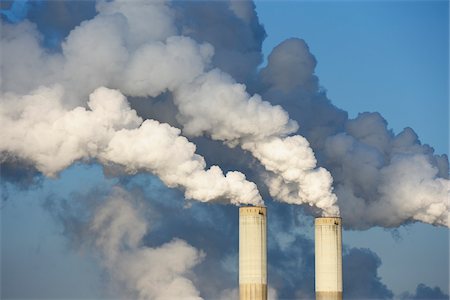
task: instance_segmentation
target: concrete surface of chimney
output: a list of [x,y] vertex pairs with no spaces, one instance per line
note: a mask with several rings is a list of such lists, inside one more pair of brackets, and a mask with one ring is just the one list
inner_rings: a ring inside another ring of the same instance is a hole
[[321,217],[315,219],[315,282],[316,300],[341,300],[342,298],[343,285],[342,280],[342,223],[341,218],[337,217]]
[[253,206],[239,207],[239,290],[240,300],[267,300],[267,254],[266,231],[266,217],[267,211],[265,207]]

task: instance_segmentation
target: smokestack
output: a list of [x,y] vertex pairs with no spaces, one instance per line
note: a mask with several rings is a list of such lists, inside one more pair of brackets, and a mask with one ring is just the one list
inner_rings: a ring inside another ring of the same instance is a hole
[[266,207],[255,206],[239,207],[239,288],[240,300],[267,300],[267,254],[266,231],[266,217],[267,211]]
[[342,278],[342,221],[340,217],[320,217],[315,219],[315,282],[316,300],[342,300],[342,293],[343,289]]

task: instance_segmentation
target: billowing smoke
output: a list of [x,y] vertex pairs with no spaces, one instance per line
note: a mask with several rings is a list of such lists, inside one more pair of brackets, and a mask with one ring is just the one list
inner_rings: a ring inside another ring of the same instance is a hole
[[[172,92],[178,111],[178,120],[188,136],[206,135],[232,146],[239,145],[253,154],[267,170],[267,183],[272,196],[279,200],[298,204],[307,203],[320,209],[327,215],[338,215],[337,198],[332,192],[332,177],[324,168],[316,168],[316,160],[308,142],[301,136],[286,136],[297,130],[298,126],[281,107],[271,105],[261,99],[259,95],[250,96],[243,85],[237,83],[227,74],[217,69],[211,69],[209,63],[213,54],[213,48],[208,44],[199,44],[190,38],[177,35],[173,22],[174,14],[167,4],[152,1],[131,5],[127,2],[116,1],[109,3],[99,3],[97,7],[99,13],[94,19],[86,21],[72,31],[63,43],[61,54],[49,55],[38,46],[37,35],[31,24],[27,23],[7,28],[5,33],[6,49],[4,70],[16,69],[21,75],[31,67],[39,79],[32,76],[24,82],[14,72],[5,78],[4,85],[7,90],[23,93],[40,84],[48,84],[58,81],[65,89],[65,96],[71,104],[82,102],[84,97],[98,86],[104,85],[117,88],[131,96],[157,96],[166,91]],[[34,50],[30,60],[25,65],[14,51],[18,47],[24,48],[25,43]],[[155,20],[150,29],[146,24],[149,14]],[[229,176],[236,180],[243,180],[234,173]]]
[[219,167],[213,166],[207,169],[203,158],[195,153],[196,146],[180,135],[180,130],[154,120],[142,120],[129,106],[124,96],[118,91],[105,88],[98,88],[89,96],[88,109],[79,106],[69,111],[63,107],[64,90],[60,87],[47,88],[43,86],[29,95],[21,97],[11,94],[5,94],[0,112],[2,129],[0,147],[0,151],[13,154],[34,163],[37,169],[49,176],[53,176],[79,159],[97,159],[106,165],[111,164],[121,165],[129,174],[141,171],[151,172],[157,175],[170,187],[180,187],[184,189],[186,198],[203,201],[222,200],[237,204],[242,203],[259,204],[261,199],[255,184],[247,181],[241,172],[228,172],[225,176]]
[[408,220],[416,220],[432,224],[448,226],[448,221],[450,181],[448,179],[448,162],[445,156],[433,155],[433,150],[426,145],[422,146],[413,130],[408,128],[396,135],[387,130],[385,122],[379,114],[364,113],[359,115],[355,120],[347,121],[347,132],[330,137],[325,142],[325,153],[329,163],[335,171],[335,177],[337,182],[336,191],[341,200],[350,204],[342,206],[343,214],[350,223],[360,223],[351,215],[357,215],[364,219],[364,226],[381,223],[387,226],[398,226]]
[[[209,202],[262,204],[262,200],[254,181],[265,196],[290,204],[307,204],[309,214],[342,215],[346,227],[364,229],[374,226],[392,227],[415,221],[448,226],[449,165],[447,157],[436,155],[431,147],[422,144],[411,128],[394,135],[379,113],[365,113],[350,121],[345,112],[331,104],[314,73],[316,61],[303,40],[289,38],[274,49],[265,68],[257,69],[262,61],[261,44],[266,34],[257,17],[253,3],[241,1],[97,1],[95,12],[91,1],[45,2],[53,17],[76,6],[89,6],[93,11],[70,13],[55,24],[46,23],[46,29],[29,21],[7,23],[2,20],[1,45],[0,162],[7,167],[2,169],[2,177],[26,185],[36,181],[36,170],[52,178],[76,161],[95,162],[127,174],[123,180],[132,182],[136,173],[153,173],[167,186],[182,189],[184,197]],[[234,207],[194,204],[185,210],[175,190],[146,190],[162,217],[149,234],[142,208],[123,190],[117,189],[103,205],[85,208],[92,214],[81,240],[87,240],[114,281],[124,286],[124,298],[204,297],[210,299],[228,299],[236,297],[236,213]],[[302,208],[266,201],[272,215],[269,250],[271,295],[275,298],[313,297],[313,242],[297,231],[303,225],[296,219]],[[392,292],[382,283],[377,271],[381,263],[373,252],[358,249],[347,252],[345,268],[358,268],[358,280],[345,280],[349,294],[356,298],[392,298]],[[59,39],[49,41],[48,30],[65,23]],[[31,166],[32,172],[25,177],[21,166]],[[174,261],[174,266],[160,263],[165,259]],[[356,274],[355,270],[344,270],[344,274]],[[355,283],[370,288],[361,291]]]
[[374,226],[395,227],[407,222],[419,221],[437,225],[448,226],[449,196],[450,188],[448,159],[446,155],[436,155],[430,146],[421,144],[415,132],[410,127],[395,135],[387,126],[387,123],[379,113],[363,113],[354,119],[348,119],[347,113],[332,105],[318,84],[318,79],[314,74],[316,61],[303,40],[297,39],[289,39],[277,46],[270,55],[267,66],[260,71],[260,92],[264,98],[287,109],[293,119],[298,120],[301,125],[299,132],[307,138],[316,154],[320,159],[319,163],[330,171],[334,180],[334,190],[339,199],[338,203],[345,226],[362,229]]
[[[46,90],[61,89],[60,105],[54,109],[68,111],[71,118],[94,114],[94,108],[83,110],[89,95],[101,86],[117,89],[129,97],[140,97],[142,101],[152,101],[163,94],[170,94],[176,120],[172,126],[181,127],[183,134],[190,137],[204,136],[224,143],[229,147],[239,147],[252,155],[263,168],[259,175],[273,198],[287,203],[308,204],[323,215],[338,215],[340,210],[348,227],[363,228],[377,225],[390,227],[413,221],[420,221],[438,225],[448,225],[447,219],[449,186],[447,157],[435,155],[431,147],[421,144],[410,128],[396,135],[387,129],[387,124],[378,113],[365,113],[352,120],[348,119],[346,113],[333,106],[320,88],[314,72],[316,61],[303,40],[289,39],[274,49],[265,68],[256,71],[261,58],[260,47],[264,34],[252,5],[247,3],[223,2],[214,5],[143,1],[131,4],[127,1],[100,2],[96,6],[97,14],[94,18],[84,21],[70,32],[61,45],[61,51],[52,52],[41,46],[42,38],[35,25],[26,20],[15,25],[5,24],[2,29],[2,114],[6,116],[5,126],[19,130],[24,125],[36,128],[43,137],[64,136],[63,119],[46,127],[32,123],[36,116],[25,112],[40,105],[29,104],[36,95]],[[40,171],[51,175],[75,161],[84,158],[94,158],[102,162],[122,165],[130,172],[141,170],[153,172],[170,186],[180,186],[186,190],[186,196],[204,201],[226,198],[232,202],[261,203],[255,187],[239,173],[222,174],[215,166],[201,173],[208,177],[184,176],[205,169],[206,164],[190,150],[192,165],[180,167],[165,156],[166,168],[162,172],[159,166],[143,166],[145,147],[159,147],[143,141],[135,144],[144,148],[124,147],[156,127],[163,134],[183,140],[175,131],[155,121],[111,120],[112,124],[100,129],[95,121],[90,124],[96,128],[73,140],[67,139],[52,146],[29,134],[25,138],[9,129],[9,139],[2,139],[2,150],[5,155],[32,161]],[[223,11],[223,25],[207,18],[193,18],[205,9],[217,17]],[[235,37],[223,34],[238,24],[246,29]],[[74,152],[72,157],[61,158],[65,147]],[[236,193],[243,186],[246,191],[240,200]],[[247,61],[241,69],[231,61]],[[40,113],[51,113],[43,104]],[[105,139],[100,136],[102,132],[110,136]]]
[[275,198],[290,203],[298,204],[307,203],[323,210],[325,215],[337,215],[336,197],[332,192],[332,177],[324,168],[316,168],[316,160],[307,140],[300,136],[285,136],[296,131],[298,127],[295,121],[290,120],[286,112],[279,106],[271,106],[268,102],[262,101],[259,95],[249,96],[245,90],[245,86],[237,83],[226,74],[216,69],[201,76],[191,84],[182,86],[174,92],[174,101],[178,108],[178,121],[184,126],[184,130],[187,134],[196,136],[204,134],[210,135],[212,139],[223,141],[231,146],[240,145],[244,150],[248,150],[267,170],[267,182],[270,194]]

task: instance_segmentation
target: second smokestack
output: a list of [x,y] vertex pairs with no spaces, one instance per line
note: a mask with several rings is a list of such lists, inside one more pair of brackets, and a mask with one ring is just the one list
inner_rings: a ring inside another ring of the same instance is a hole
[[342,300],[343,283],[342,282],[342,223],[341,218],[337,217],[321,217],[315,219],[315,282],[316,300]]
[[267,300],[267,257],[266,218],[267,210],[265,207],[251,206],[239,208],[239,290],[240,300]]

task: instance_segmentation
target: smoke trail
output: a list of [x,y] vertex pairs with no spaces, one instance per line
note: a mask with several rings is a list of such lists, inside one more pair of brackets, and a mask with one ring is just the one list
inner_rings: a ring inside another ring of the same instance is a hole
[[[264,35],[252,5],[230,3],[186,5],[152,1],[133,4],[125,1],[101,2],[97,5],[98,15],[75,28],[64,41],[61,53],[50,54],[39,46],[39,35],[33,25],[27,22],[4,26],[2,33],[2,85],[5,90],[25,95],[41,85],[50,86],[55,83],[63,85],[65,93],[64,105],[70,109],[85,104],[84,100],[96,87],[105,86],[118,89],[128,96],[153,97],[166,93],[172,95],[178,124],[186,135],[193,136],[205,135],[233,147],[238,146],[252,154],[267,170],[261,174],[272,197],[290,203],[307,203],[327,215],[339,214],[337,203],[348,227],[365,228],[376,225],[390,227],[413,221],[422,221],[437,225],[448,225],[445,215],[449,208],[447,198],[450,190],[448,178],[448,160],[446,156],[435,155],[431,147],[421,144],[414,132],[408,129],[396,135],[387,129],[387,123],[377,114],[364,114],[353,120],[349,120],[346,113],[333,106],[319,86],[318,78],[313,74],[316,62],[304,41],[290,38],[274,49],[266,67],[257,72],[258,53]],[[202,14],[203,8],[217,16],[221,10],[227,10],[222,16],[223,24],[216,25]],[[246,29],[236,37],[227,38],[228,29],[238,25]],[[241,70],[230,63],[234,58],[249,61]],[[248,88],[217,68],[217,65],[248,84]],[[426,170],[420,177],[415,174],[422,169]],[[252,96],[247,90],[259,93]],[[339,199],[333,193],[333,187]]]
[[[270,190],[272,195],[282,200],[297,204],[308,203],[323,209],[327,215],[337,215],[336,198],[332,193],[332,177],[323,169],[315,170],[316,162],[308,143],[300,137],[288,139],[281,138],[297,129],[297,125],[289,119],[287,113],[278,107],[273,107],[256,95],[251,98],[245,90],[245,86],[237,84],[230,76],[216,69],[202,74],[212,54],[212,49],[207,45],[196,46],[192,40],[179,37],[170,37],[163,43],[145,44],[136,50],[125,69],[125,75],[118,87],[126,93],[133,96],[156,96],[166,89],[174,93],[179,116],[178,120],[183,126],[183,130],[187,135],[196,136],[206,133],[214,139],[220,140],[232,145],[243,143],[243,148],[252,152],[273,175],[271,177]],[[288,155],[275,159],[272,154],[279,149]],[[142,34],[138,29],[130,27],[131,36]],[[92,31],[93,24],[84,24],[84,30]],[[75,31],[68,39],[68,44],[74,41]],[[281,191],[290,185],[294,187],[287,192]],[[289,156],[289,154],[300,156],[293,160]],[[117,9],[124,9],[129,6],[121,6]],[[113,45],[107,48],[118,48]],[[129,13],[124,10],[124,16]],[[179,72],[173,73],[174,68]],[[80,40],[84,40],[81,35]],[[274,143],[273,138],[277,138]],[[274,184],[275,179],[278,184]]]
[[202,201],[225,200],[235,204],[242,203],[261,204],[261,198],[254,183],[246,181],[244,174],[237,172],[228,172],[225,176],[219,167],[213,166],[206,170],[206,164],[203,158],[195,153],[195,145],[180,135],[180,130],[153,120],[142,120],[129,106],[124,96],[118,91],[105,88],[98,88],[90,95],[88,103],[89,111],[81,106],[67,111],[62,105],[64,90],[60,87],[40,88],[30,95],[19,97],[12,94],[6,94],[0,110],[1,125],[4,129],[0,135],[0,152],[11,153],[34,163],[38,170],[49,176],[54,176],[60,171],[78,160],[97,159],[105,164],[115,164],[122,165],[128,173],[146,171],[156,174],[170,187],[183,187],[186,197]]
[[[173,91],[179,112],[179,120],[184,128],[184,132],[192,136],[207,134],[230,145],[242,144],[243,149],[249,150],[274,175],[270,175],[271,181],[283,182],[284,187],[291,185],[297,189],[285,194],[271,182],[270,187],[271,194],[282,200],[297,204],[308,203],[324,210],[326,214],[338,214],[335,197],[332,193],[332,178],[325,169],[315,169],[316,161],[308,143],[301,137],[285,139],[286,135],[295,131],[297,126],[280,107],[274,107],[264,101],[257,95],[250,97],[245,90],[245,86],[238,84],[228,75],[216,69],[205,73],[213,51],[210,45],[198,44],[191,39],[179,36],[172,36],[175,30],[170,26],[171,14],[164,4],[145,4],[141,7],[118,2],[99,4],[99,16],[83,23],[70,33],[62,47],[64,57],[62,78],[69,96],[78,97],[100,85],[112,85],[132,96],[156,96],[167,90]],[[143,11],[157,15],[162,24],[149,33],[142,23],[146,16]],[[297,155],[304,155],[293,160],[288,157],[274,157],[275,147],[279,147],[282,153]],[[231,173],[229,179],[235,181],[241,180]],[[91,51],[95,42],[96,52]],[[10,81],[7,77],[6,87]]]
[[250,97],[245,90],[245,86],[235,83],[233,79],[218,70],[212,70],[199,78],[191,84],[184,85],[174,92],[175,97],[174,101],[179,110],[178,120],[184,127],[184,131],[189,135],[199,136],[205,133],[210,135],[212,139],[223,141],[232,146],[240,144],[242,148],[251,152],[269,172],[267,182],[271,195],[280,200],[294,204],[308,203],[322,209],[325,215],[338,215],[339,211],[336,205],[337,198],[332,192],[332,177],[324,168],[316,168],[316,160],[308,142],[301,136],[285,136],[297,130],[297,124],[288,117],[287,113],[278,106],[271,106],[257,95]]

